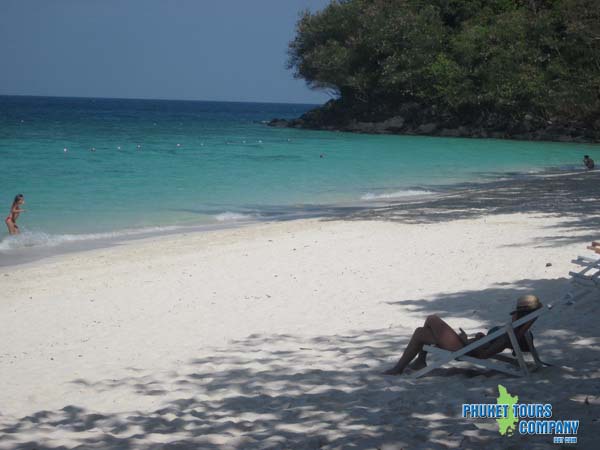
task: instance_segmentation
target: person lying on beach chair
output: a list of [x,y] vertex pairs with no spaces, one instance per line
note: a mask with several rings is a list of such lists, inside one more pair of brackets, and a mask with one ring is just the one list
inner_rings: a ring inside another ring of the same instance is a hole
[[[476,334],[474,338],[469,339],[466,333],[460,328],[460,333],[456,333],[446,322],[436,315],[429,315],[425,321],[424,325],[415,330],[403,354],[395,366],[383,373],[387,375],[401,375],[414,358],[415,360],[409,367],[414,370],[420,370],[427,366],[426,359],[428,353],[422,349],[426,345],[434,345],[440,349],[454,352],[466,346],[483,338],[485,334],[480,332]],[[466,354],[479,359],[486,359],[498,354],[505,350],[513,348],[508,335],[504,334]],[[516,321],[530,313],[541,308],[542,304],[535,295],[524,295],[517,300],[516,309],[511,312],[512,322]],[[536,318],[515,327],[514,332],[520,347],[525,349],[529,346],[525,339],[525,335],[529,330]],[[501,328],[495,327],[487,332],[493,333]]]
[[591,250],[598,254],[600,254],[600,242],[595,241],[593,242],[592,242],[590,246],[587,247],[587,249]]

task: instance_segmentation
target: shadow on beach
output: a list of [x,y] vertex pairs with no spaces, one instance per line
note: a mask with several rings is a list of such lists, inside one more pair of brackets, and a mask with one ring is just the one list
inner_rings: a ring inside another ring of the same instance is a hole
[[[289,335],[253,335],[222,348],[203,350],[207,355],[157,373],[148,373],[130,367],[131,376],[122,379],[96,380],[74,379],[73,390],[85,391],[97,398],[112,396],[155,397],[159,407],[134,411],[89,411],[77,405],[69,405],[54,411],[40,411],[18,419],[0,415],[0,448],[28,450],[73,449],[359,449],[526,448],[557,448],[552,442],[552,436],[500,436],[494,420],[473,420],[460,417],[462,403],[496,403],[498,384],[502,384],[523,403],[553,403],[554,419],[581,419],[578,448],[596,448],[593,440],[600,431],[600,351],[597,326],[598,298],[587,297],[575,305],[542,316],[535,326],[536,343],[544,359],[555,365],[536,372],[529,381],[463,367],[439,369],[423,379],[381,376],[381,372],[395,361],[408,339],[407,329],[400,334],[396,325],[376,330],[365,330],[347,335],[322,336],[311,338]],[[435,313],[443,317],[474,317],[489,326],[504,322],[515,298],[524,292],[537,292],[543,300],[555,298],[568,289],[568,280],[522,280],[516,283],[500,283],[490,289],[443,294],[431,299],[391,299],[390,307],[424,316]]]
[[569,174],[556,174],[508,180],[478,185],[462,185],[456,192],[416,202],[408,202],[366,208],[332,209],[323,216],[331,220],[374,220],[416,224],[435,223],[457,220],[470,219],[502,214],[521,213],[547,215],[565,219],[558,226],[578,233],[570,237],[548,235],[541,241],[532,242],[531,245],[557,246],[590,241],[598,238],[600,227],[600,171]]
[[[600,170],[565,173],[549,173],[527,176],[507,174],[508,178],[497,181],[440,186],[438,194],[410,197],[393,202],[389,200],[372,201],[353,204],[298,205],[294,206],[266,205],[248,205],[239,212],[258,218],[262,221],[286,221],[302,219],[380,221],[414,224],[427,224],[486,217],[495,215],[519,213],[551,216],[565,219],[555,227],[568,229],[575,233],[569,237],[562,235],[548,235],[542,240],[522,245],[557,246],[589,242],[597,238],[600,227]],[[218,210],[187,210],[176,210],[205,215],[215,214]]]
[[[357,204],[289,205],[247,205],[234,213],[248,218],[233,221],[180,227],[158,231],[141,231],[116,237],[65,242],[58,246],[40,246],[21,248],[10,252],[10,257],[4,257],[0,248],[0,267],[26,263],[62,254],[116,246],[133,240],[184,233],[201,232],[240,227],[261,222],[282,222],[303,219],[362,221],[383,221],[413,224],[428,224],[513,213],[542,214],[565,219],[553,228],[568,229],[571,233],[567,238],[563,233],[551,234],[540,240],[519,245],[548,246],[558,246],[576,243],[587,243],[598,238],[600,226],[600,170],[587,172],[559,173],[531,176],[513,176],[507,180],[482,183],[468,183],[439,187],[441,193],[436,195],[411,197],[395,202],[387,200],[363,202]],[[204,216],[215,216],[222,212],[222,206],[214,209],[173,209],[173,211]]]

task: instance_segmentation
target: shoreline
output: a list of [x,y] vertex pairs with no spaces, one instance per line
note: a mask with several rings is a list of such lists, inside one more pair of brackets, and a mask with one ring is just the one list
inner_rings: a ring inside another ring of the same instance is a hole
[[[507,184],[524,185],[547,179],[559,179],[574,180],[578,177],[600,177],[600,169],[589,171],[569,169],[562,170],[551,169],[533,173],[529,172],[498,174],[490,181],[476,181],[433,187],[437,189],[422,195],[411,195],[396,197],[375,197],[367,200],[330,204],[298,205],[263,216],[257,211],[253,211],[248,215],[256,218],[226,221],[218,223],[163,227],[157,226],[150,229],[132,229],[92,234],[79,234],[65,235],[70,239],[51,245],[35,245],[0,251],[0,269],[26,265],[75,253],[105,249],[142,241],[201,233],[211,233],[226,230],[293,221],[312,220],[350,219],[356,216],[364,217],[377,216],[379,211],[405,207],[411,210],[412,221],[420,208],[427,209],[433,204],[437,208],[445,208],[444,202],[453,199],[467,199],[482,193],[488,194],[504,188]],[[49,237],[56,236],[43,234]]]

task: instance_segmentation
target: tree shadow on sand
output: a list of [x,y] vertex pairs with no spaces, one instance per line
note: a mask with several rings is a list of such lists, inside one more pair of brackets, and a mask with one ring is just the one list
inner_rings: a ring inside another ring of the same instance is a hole
[[[393,201],[388,200],[365,202],[357,204],[265,205],[247,205],[238,211],[251,217],[258,217],[263,221],[281,222],[302,219],[320,219],[326,221],[344,220],[353,221],[382,221],[412,224],[430,224],[467,219],[473,219],[504,214],[522,213],[560,218],[560,222],[549,227],[548,234],[545,238],[517,245],[522,246],[561,246],[576,243],[586,243],[599,239],[600,221],[600,170],[565,174],[561,173],[522,177],[514,177],[498,181],[439,186],[439,194]],[[216,215],[222,210],[218,209],[177,209],[175,211],[206,215]],[[564,233],[552,234],[561,230],[568,230],[568,236]]]
[[[598,294],[569,307],[542,316],[535,326],[536,341],[543,357],[554,364],[535,373],[529,380],[512,378],[499,374],[461,366],[437,370],[423,379],[381,376],[381,372],[395,361],[410,336],[395,327],[332,336],[254,335],[221,348],[204,350],[206,355],[159,373],[149,373],[131,367],[129,378],[103,380],[72,380],[73,388],[90,392],[95,396],[133,395],[140,399],[150,396],[159,401],[159,407],[128,411],[89,411],[71,404],[54,411],[40,411],[22,418],[0,417],[0,448],[29,450],[68,449],[341,449],[534,448],[556,448],[550,436],[500,436],[495,421],[465,419],[460,416],[462,403],[495,403],[500,382],[523,403],[553,403],[555,418],[581,419],[578,448],[595,448],[593,440],[599,433],[600,353],[598,326],[590,317],[597,312]],[[448,318],[468,317],[480,320],[484,327],[505,321],[516,297],[524,292],[537,292],[543,299],[556,297],[569,286],[566,280],[523,280],[517,283],[500,284],[491,289],[444,294],[432,299],[398,299],[389,303],[399,311],[396,321],[400,324],[407,309],[413,314],[425,316],[435,313]]]
[[[248,205],[239,212],[268,221],[286,221],[307,218],[333,220],[383,221],[414,224],[426,224],[485,217],[504,214],[521,213],[550,216],[562,219],[558,224],[552,226],[549,231],[564,229],[570,232],[569,237],[563,234],[549,235],[538,241],[518,245],[557,246],[588,242],[597,238],[600,227],[600,188],[600,170],[567,174],[550,174],[506,179],[499,181],[441,186],[439,195],[393,201],[374,201],[360,204],[286,205]],[[187,213],[216,214],[219,210],[186,210]]]
[[465,184],[458,191],[417,202],[406,202],[354,211],[350,210],[345,216],[340,211],[327,217],[334,220],[342,217],[349,220],[375,220],[417,224],[434,223],[515,213],[541,214],[564,219],[553,228],[565,228],[578,234],[567,237],[562,235],[545,237],[532,245],[553,245],[558,246],[590,241],[597,238],[600,227],[600,190],[597,185],[600,180],[600,171],[593,171],[564,176],[531,177],[507,180],[485,184]]

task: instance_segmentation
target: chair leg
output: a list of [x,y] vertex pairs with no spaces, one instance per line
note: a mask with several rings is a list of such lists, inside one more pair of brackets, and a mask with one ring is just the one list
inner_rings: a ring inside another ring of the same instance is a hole
[[529,375],[529,370],[525,361],[513,328],[511,324],[507,324],[505,327],[511,342],[516,357],[523,376],[528,377]]

